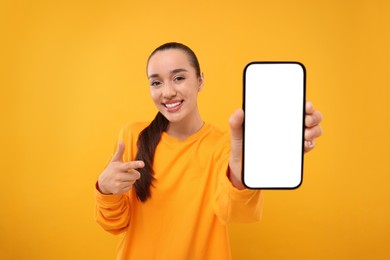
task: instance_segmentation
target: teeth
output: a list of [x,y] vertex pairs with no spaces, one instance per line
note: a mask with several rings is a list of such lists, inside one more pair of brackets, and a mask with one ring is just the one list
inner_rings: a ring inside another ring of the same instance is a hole
[[166,104],[164,105],[168,108],[172,108],[180,105],[182,103],[180,102],[175,102],[177,103]]

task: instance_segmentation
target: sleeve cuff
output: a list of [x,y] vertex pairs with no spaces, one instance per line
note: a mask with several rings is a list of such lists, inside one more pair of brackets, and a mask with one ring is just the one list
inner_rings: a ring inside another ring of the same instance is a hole
[[115,203],[119,202],[122,198],[123,195],[121,194],[105,194],[101,193],[98,189],[98,182],[96,182],[95,187],[95,192],[97,200],[104,203]]
[[245,189],[241,190],[240,190],[233,186],[227,175],[224,175],[222,179],[222,184],[228,192],[229,196],[234,200],[240,201],[244,201],[248,200],[248,197],[250,197],[254,195],[254,194],[258,192],[258,190]]

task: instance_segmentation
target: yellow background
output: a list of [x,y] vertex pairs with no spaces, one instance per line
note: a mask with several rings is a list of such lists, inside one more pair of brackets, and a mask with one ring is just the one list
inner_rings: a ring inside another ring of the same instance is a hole
[[146,58],[155,47],[167,41],[179,41],[187,44],[197,52],[207,82],[199,100],[203,119],[227,130],[228,116],[241,104],[242,70],[249,61],[299,61],[305,64],[307,71],[307,96],[324,115],[323,127],[324,133],[316,149],[305,157],[304,183],[297,191],[266,191],[263,221],[255,225],[230,225],[233,259],[390,259],[390,232],[389,119],[390,2],[385,0],[350,1],[256,0],[225,1],[215,0],[177,1],[43,1],[2,0],[0,7],[1,40],[0,47],[1,102],[0,231],[0,259],[114,259],[118,238],[104,232],[94,221],[94,184],[113,148],[119,130],[126,122],[151,120],[156,111],[149,97],[145,68]]

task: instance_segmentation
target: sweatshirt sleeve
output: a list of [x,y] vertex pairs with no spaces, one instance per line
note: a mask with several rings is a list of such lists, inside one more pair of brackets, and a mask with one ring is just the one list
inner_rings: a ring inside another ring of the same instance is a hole
[[259,221],[261,219],[263,202],[263,195],[261,190],[254,190],[248,189],[240,190],[234,187],[228,178],[227,174],[228,172],[228,165],[230,154],[230,139],[228,134],[225,134],[222,139],[215,157],[216,163],[216,168],[218,176],[215,195],[214,206],[214,211],[222,223],[226,224],[229,223],[247,223]]
[[95,187],[96,199],[96,211],[95,218],[99,225],[105,230],[113,234],[119,234],[126,230],[130,220],[130,205],[129,200],[127,194],[113,195],[107,195],[101,194]]
[[[100,226],[105,230],[113,234],[119,234],[125,231],[129,225],[131,213],[131,204],[130,202],[133,190],[132,189],[128,192],[124,194],[114,195],[105,195],[99,192],[97,188],[98,183],[96,183],[95,188],[96,208],[95,215],[95,219]],[[136,143],[139,132],[143,129],[144,125],[142,124],[132,124],[134,125],[129,125],[122,129],[118,138],[118,143],[122,140],[125,144],[125,149],[123,157],[123,162],[134,160],[136,149]],[[116,144],[113,154],[114,154],[117,148]]]

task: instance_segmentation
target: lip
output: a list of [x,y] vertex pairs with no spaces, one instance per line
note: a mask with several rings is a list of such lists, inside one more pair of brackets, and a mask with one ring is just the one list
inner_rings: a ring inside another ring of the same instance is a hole
[[185,100],[172,100],[168,101],[161,104],[166,108],[166,110],[171,113],[178,111],[181,108],[184,101]]

